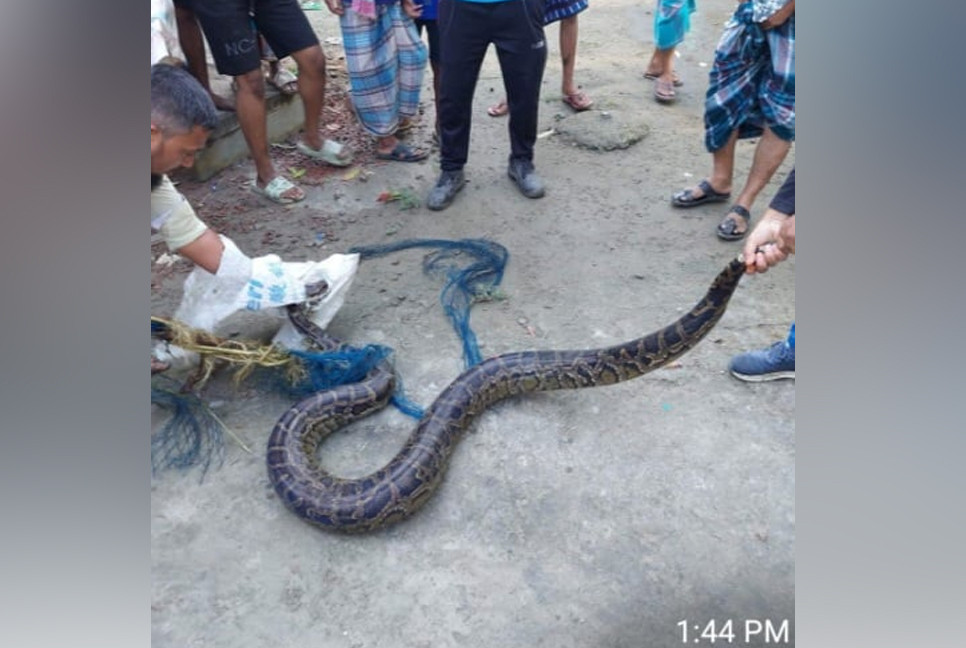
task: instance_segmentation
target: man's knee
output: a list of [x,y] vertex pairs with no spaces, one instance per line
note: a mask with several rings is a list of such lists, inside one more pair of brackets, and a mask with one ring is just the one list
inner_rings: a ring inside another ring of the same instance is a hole
[[265,82],[261,66],[256,69],[235,77],[238,84],[239,93],[246,93],[251,94],[260,99],[264,99],[265,95]]
[[312,45],[291,55],[296,62],[299,69],[299,76],[305,76],[312,77],[325,75],[326,61],[324,53],[320,45]]

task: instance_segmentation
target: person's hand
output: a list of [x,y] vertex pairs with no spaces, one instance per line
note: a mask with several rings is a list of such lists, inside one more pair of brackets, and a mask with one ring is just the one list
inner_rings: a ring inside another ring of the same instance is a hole
[[767,271],[771,267],[786,259],[789,254],[794,254],[795,250],[794,227],[794,215],[788,216],[772,209],[768,209],[762,219],[751,232],[746,240],[743,250],[743,256],[747,274],[762,273]]
[[152,354],[151,359],[151,375],[165,371],[170,368],[170,363],[165,362],[155,358]]
[[783,222],[778,234],[777,245],[788,254],[795,254],[795,218],[793,214]]
[[414,0],[402,0],[401,5],[404,13],[412,19],[416,19],[421,16],[423,8],[422,4],[416,4]]
[[786,22],[794,13],[795,9],[795,0],[791,0],[788,4],[781,8],[777,12],[761,23],[761,28],[764,30],[772,29],[780,26]]
[[331,13],[340,16],[344,15],[345,11],[345,8],[342,0],[325,0],[327,6]]

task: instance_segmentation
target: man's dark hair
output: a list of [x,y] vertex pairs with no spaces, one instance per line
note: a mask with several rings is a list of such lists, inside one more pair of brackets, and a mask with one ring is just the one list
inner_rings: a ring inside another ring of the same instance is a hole
[[190,132],[196,125],[208,131],[214,130],[218,123],[217,111],[208,93],[194,77],[184,68],[159,62],[151,67],[151,115],[152,123],[160,128],[167,136]]

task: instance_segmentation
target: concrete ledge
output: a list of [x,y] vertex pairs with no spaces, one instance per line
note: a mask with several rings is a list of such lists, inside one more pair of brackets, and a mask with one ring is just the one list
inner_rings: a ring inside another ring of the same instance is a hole
[[[240,160],[250,156],[249,150],[238,122],[236,113],[221,111],[219,125],[212,134],[207,147],[196,155],[192,172],[196,180],[205,181],[220,171]],[[303,102],[298,94],[289,96],[267,91],[266,96],[267,122],[267,133],[269,142],[280,142],[303,127],[304,122]]]

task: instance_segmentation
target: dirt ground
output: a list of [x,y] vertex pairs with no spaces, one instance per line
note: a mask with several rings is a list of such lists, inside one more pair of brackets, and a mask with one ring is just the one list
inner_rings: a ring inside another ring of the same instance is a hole
[[[271,427],[289,404],[282,397],[215,379],[205,395],[215,413],[251,450],[227,439],[224,464],[199,480],[197,472],[166,472],[152,477],[152,645],[159,647],[534,647],[666,647],[682,645],[681,620],[690,626],[732,620],[737,645],[766,645],[765,633],[743,635],[756,621],[790,629],[786,645],[794,645],[795,382],[747,385],[724,371],[732,354],[779,340],[794,317],[794,258],[765,275],[744,278],[725,316],[704,342],[672,366],[612,387],[542,394],[501,403],[479,418],[455,452],[443,485],[424,510],[398,526],[367,536],[339,536],[309,526],[284,509],[268,484],[264,449]],[[734,1],[703,0],[675,64],[685,82],[672,106],[656,104],[642,72],[652,47],[652,2],[597,0],[581,15],[577,80],[597,104],[579,117],[561,102],[558,27],[547,27],[548,54],[535,163],[548,188],[544,199],[526,200],[506,177],[507,121],[486,116],[485,108],[503,95],[499,70],[491,49],[477,86],[467,186],[443,213],[377,199],[383,191],[403,191],[424,200],[438,172],[438,155],[418,164],[379,163],[356,126],[346,118],[337,20],[326,11],[308,11],[329,56],[331,79],[323,122],[329,133],[356,146],[356,168],[335,170],[299,159],[286,144],[274,149],[280,168],[296,170],[309,198],[295,206],[277,207],[245,190],[254,168],[247,159],[202,184],[178,174],[179,185],[204,220],[252,256],[274,253],[290,261],[321,259],[352,247],[418,238],[490,238],[510,250],[500,300],[475,305],[470,319],[484,356],[527,349],[595,348],[629,340],[667,324],[693,305],[741,245],[719,241],[713,231],[727,206],[716,204],[683,211],[670,207],[670,193],[700,180],[711,168],[703,143],[702,107],[714,46]],[[439,306],[440,282],[421,273],[421,250],[362,262],[348,297],[329,330],[343,340],[390,345],[409,396],[425,407],[463,370],[460,341]],[[379,468],[396,453],[415,423],[392,408],[325,442],[323,465],[352,477]],[[152,245],[152,314],[170,316],[177,308],[188,263],[168,263],[162,243]],[[561,132],[605,135],[614,123],[634,124],[645,137],[626,148],[604,151],[580,146]],[[432,147],[432,84],[427,70],[423,120],[409,139]],[[794,149],[752,212],[757,217],[794,162]],[[749,169],[754,142],[739,143],[736,186]],[[266,320],[237,333],[266,336],[280,320]],[[155,428],[166,414],[153,410]]]

